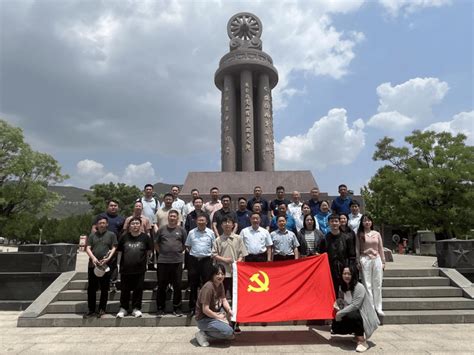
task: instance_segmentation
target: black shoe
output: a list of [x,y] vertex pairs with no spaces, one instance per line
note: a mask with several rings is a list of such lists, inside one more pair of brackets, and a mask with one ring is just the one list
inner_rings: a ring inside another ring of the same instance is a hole
[[162,309],[158,309],[157,312],[157,317],[163,317],[165,314],[164,310]]
[[175,308],[173,312],[173,315],[177,317],[182,317],[183,315],[183,313],[181,309],[179,308]]
[[88,319],[93,317],[97,315],[96,314],[95,311],[91,311],[87,312],[87,313],[83,315],[83,319]]
[[241,332],[241,330],[238,324],[236,324],[234,328],[234,333],[236,334],[240,334]]

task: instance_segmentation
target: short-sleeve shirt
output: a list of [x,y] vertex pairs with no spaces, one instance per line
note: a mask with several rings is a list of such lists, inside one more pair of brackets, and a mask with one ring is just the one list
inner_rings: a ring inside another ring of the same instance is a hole
[[150,236],[144,233],[142,233],[135,237],[128,233],[121,237],[118,244],[117,251],[122,252],[120,264],[120,274],[134,274],[146,272],[147,257],[148,251],[153,249],[153,244]]
[[262,198],[261,199],[257,201],[258,200],[254,197],[248,201],[247,204],[247,208],[248,210],[253,211],[253,207],[256,202],[257,204],[257,202],[261,204],[261,210],[263,214],[268,214],[269,210],[269,205],[268,201]]
[[[196,210],[192,210],[187,216],[185,222],[185,228],[188,233],[193,229],[197,227],[197,219],[198,213]],[[210,229],[210,220],[209,215],[205,212],[201,210],[198,214],[205,214],[207,218],[207,222],[206,227]]]
[[[151,228],[151,224],[149,219],[146,216],[142,215],[141,214],[140,218],[142,222],[140,226],[140,232],[142,233],[146,233],[148,234]],[[135,216],[130,216],[125,219],[125,221],[123,227],[124,230],[127,231],[131,220]]]
[[220,200],[216,200],[218,201],[216,202],[209,201],[205,203],[203,207],[203,211],[209,214],[211,222],[216,211],[222,208],[222,204]]
[[[107,230],[105,233],[101,234],[97,230],[95,233],[91,233],[87,240],[87,246],[91,247],[92,254],[99,260],[103,259],[112,248],[118,244],[116,235],[112,232]],[[92,261],[89,259],[88,267],[93,267]]]
[[251,214],[252,213],[248,210],[243,211],[237,210],[236,212],[238,227],[236,232],[239,233],[240,233],[241,230],[247,227],[251,226],[250,218]]
[[216,225],[219,235],[223,233],[222,222],[225,218],[230,217],[233,221],[235,224],[237,221],[237,216],[236,212],[231,210],[227,211],[225,211],[221,208],[214,213],[212,221],[214,223],[216,223]]
[[333,213],[340,214],[348,214],[351,212],[350,209],[350,205],[352,201],[352,198],[348,196],[344,199],[343,199],[339,196],[335,199],[334,199],[331,205],[331,209]]
[[299,247],[300,245],[294,233],[290,231],[286,230],[282,233],[279,229],[271,233],[272,240],[273,244],[273,255],[294,255],[294,249]]
[[218,313],[221,309],[223,305],[222,301],[225,297],[225,293],[223,283],[221,283],[217,288],[212,281],[209,281],[204,284],[199,293],[198,298],[196,304],[196,310],[195,319],[200,320],[207,317],[203,311],[204,305],[208,304],[211,311]]
[[256,231],[252,226],[242,229],[240,234],[242,237],[248,252],[250,254],[254,255],[261,254],[267,251],[267,247],[273,245],[271,237],[268,231],[260,226]]
[[278,199],[274,199],[270,204],[270,210],[273,211],[273,215],[278,215],[278,206],[283,203],[284,203],[288,206],[290,203],[291,202],[287,199],[280,200]]
[[142,202],[143,208],[143,215],[144,215],[149,219],[151,224],[155,224],[156,222],[156,217],[155,215],[157,211],[160,206],[159,201],[154,197],[150,198],[149,200],[144,197],[143,197],[139,200]]
[[211,229],[207,228],[203,231],[196,228],[191,230],[186,240],[185,245],[190,248],[190,255],[198,258],[207,257],[212,255],[212,249],[214,242],[216,238],[214,233]]
[[[170,207],[171,208],[162,207],[157,211],[156,215],[157,225],[160,227],[167,225],[168,221],[168,215],[170,210],[174,209],[176,208]],[[180,210],[178,210],[178,224],[182,224],[182,216]]]
[[187,234],[184,228],[180,226],[174,227],[176,228],[171,228],[166,225],[161,227],[160,227],[156,233],[155,242],[159,248],[158,263],[183,263],[183,252]]
[[[238,260],[239,258],[243,258],[248,255],[248,253],[244,243],[242,237],[236,234],[232,233],[229,237],[223,234],[218,238],[214,242],[213,246],[212,255],[218,255],[224,257],[230,257],[234,261]],[[222,263],[226,271],[225,277],[232,277],[232,264]]]
[[123,216],[119,215],[111,215],[106,212],[104,212],[99,214],[96,218],[94,222],[95,225],[99,219],[105,217],[108,219],[108,230],[112,232],[116,235],[118,239],[122,232],[125,219]]

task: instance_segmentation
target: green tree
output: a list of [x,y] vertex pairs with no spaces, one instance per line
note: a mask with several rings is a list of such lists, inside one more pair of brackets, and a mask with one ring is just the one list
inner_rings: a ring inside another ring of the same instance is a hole
[[132,213],[134,201],[141,196],[141,190],[135,186],[130,186],[123,183],[119,183],[115,184],[111,182],[107,184],[96,184],[91,187],[91,193],[85,194],[85,196],[92,207],[94,215],[106,210],[106,205],[108,200],[113,199],[117,200],[122,214],[125,215],[131,215]]
[[466,136],[460,134],[453,136],[445,131],[441,133],[415,131],[404,139],[411,146],[395,147],[392,138],[385,137],[376,144],[377,149],[373,156],[373,160],[389,162],[386,166],[381,167],[362,190],[368,211],[372,213],[377,223],[383,224],[408,225],[430,229],[447,237],[463,235],[471,230],[474,226],[474,188],[473,184],[474,170],[474,147],[465,145]]
[[22,129],[11,126],[5,120],[0,120],[0,235],[7,237],[21,237],[25,232],[25,223],[27,223],[37,215],[41,213],[46,213],[53,208],[60,199],[59,195],[47,190],[48,186],[65,180],[69,176],[61,174],[61,168],[57,161],[50,155],[34,151],[24,140]]

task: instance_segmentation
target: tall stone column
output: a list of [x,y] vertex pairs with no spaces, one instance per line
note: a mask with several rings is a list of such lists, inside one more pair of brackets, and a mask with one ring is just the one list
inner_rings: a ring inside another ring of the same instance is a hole
[[224,84],[222,92],[221,119],[222,125],[221,129],[222,137],[222,149],[221,153],[222,163],[222,171],[236,171],[236,149],[237,143],[236,118],[236,101],[235,82],[232,75],[225,75],[224,80]]
[[254,125],[253,102],[253,93],[252,72],[248,70],[243,70],[240,75],[241,106],[241,149],[242,171],[255,171],[255,153]]
[[258,107],[257,130],[257,137],[256,141],[258,142],[257,161],[257,171],[274,171],[274,150],[273,131],[272,108],[272,102],[269,77],[266,73],[259,75],[258,90]]

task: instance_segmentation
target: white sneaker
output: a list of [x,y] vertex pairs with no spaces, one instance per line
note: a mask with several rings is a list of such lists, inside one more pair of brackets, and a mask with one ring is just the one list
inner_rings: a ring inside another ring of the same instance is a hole
[[385,313],[381,310],[376,311],[377,313],[380,317],[384,317],[385,315]]
[[123,318],[128,314],[127,310],[126,310],[122,308],[121,307],[118,313],[117,312],[116,318]]
[[365,341],[362,343],[358,344],[356,348],[356,352],[365,352],[369,347],[366,341]]
[[207,337],[203,331],[198,331],[195,335],[195,337],[198,343],[201,347],[208,347],[209,345],[209,343]]
[[132,311],[132,315],[136,318],[138,318],[142,317],[142,313],[139,309],[135,309]]

